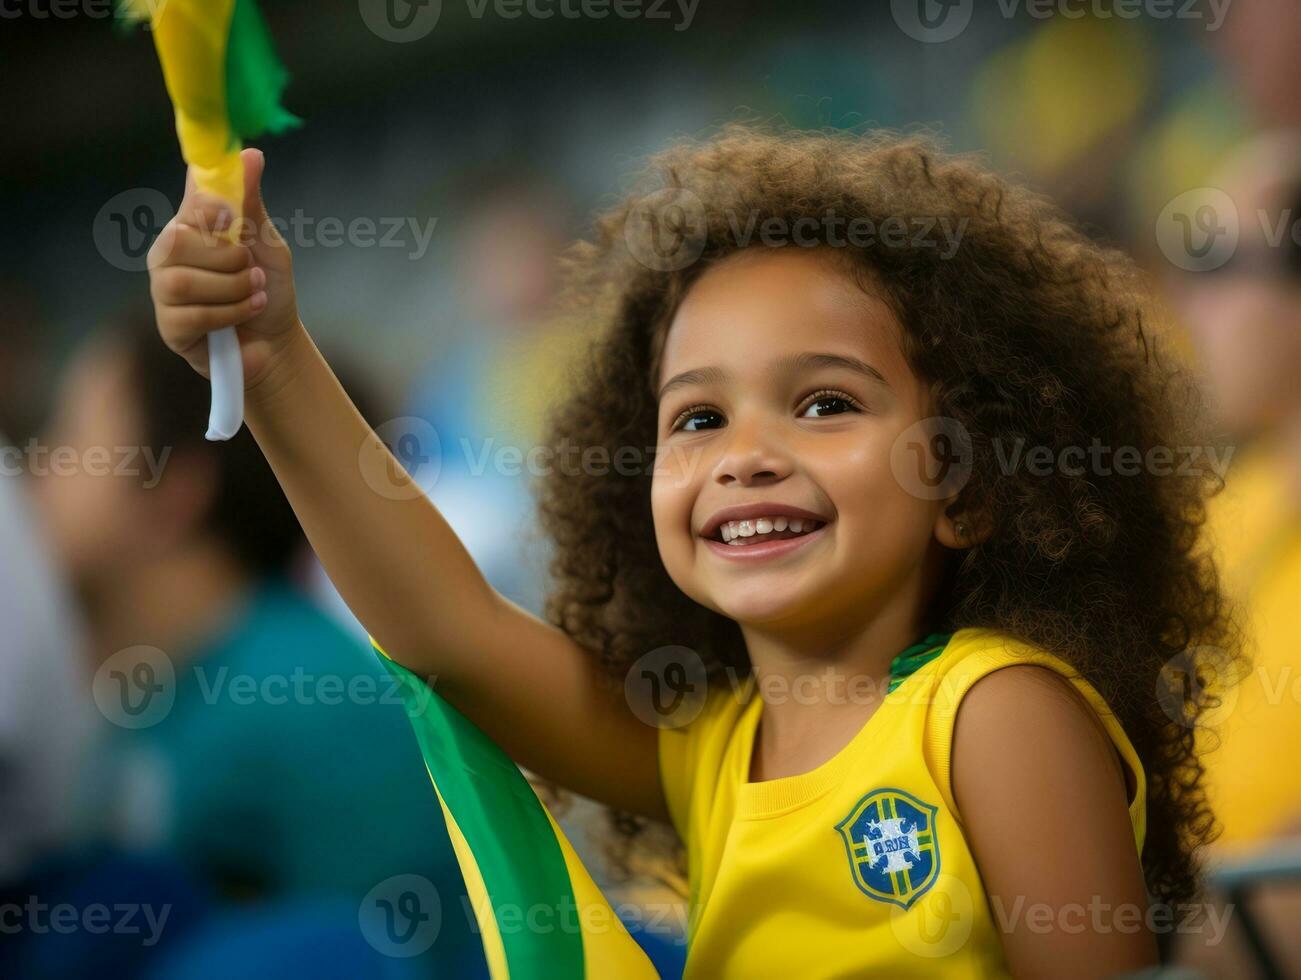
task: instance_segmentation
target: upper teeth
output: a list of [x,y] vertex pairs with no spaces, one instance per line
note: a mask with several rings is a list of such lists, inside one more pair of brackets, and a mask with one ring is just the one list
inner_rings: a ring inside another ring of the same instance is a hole
[[788,530],[798,533],[813,529],[817,521],[779,516],[772,518],[759,518],[751,520],[732,521],[723,523],[719,529],[723,542],[729,542],[738,538],[779,531]]

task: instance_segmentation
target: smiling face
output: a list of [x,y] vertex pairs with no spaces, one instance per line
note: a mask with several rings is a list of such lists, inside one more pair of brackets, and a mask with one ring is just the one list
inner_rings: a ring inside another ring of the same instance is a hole
[[[928,386],[911,372],[900,347],[902,327],[882,299],[865,293],[824,249],[758,248],[729,257],[703,274],[687,293],[668,329],[660,366],[657,464],[652,483],[652,507],[658,550],[673,581],[694,600],[741,623],[776,627],[863,622],[889,609],[904,615],[919,615],[946,547],[957,546],[944,501],[921,499],[895,479],[891,451],[907,429],[933,414]],[[781,503],[818,515],[827,524],[802,542],[755,557],[728,554],[756,545],[724,545],[700,535],[712,516],[725,507]]]

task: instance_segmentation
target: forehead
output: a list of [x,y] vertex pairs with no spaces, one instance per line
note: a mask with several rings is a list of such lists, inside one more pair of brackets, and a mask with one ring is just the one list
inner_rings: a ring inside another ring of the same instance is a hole
[[814,350],[841,353],[863,359],[878,369],[892,383],[910,373],[900,345],[902,327],[882,297],[864,289],[825,248],[785,248],[758,247],[729,257],[703,273],[684,297],[667,331],[656,387],[678,372],[708,365],[726,365],[735,374],[787,353]]

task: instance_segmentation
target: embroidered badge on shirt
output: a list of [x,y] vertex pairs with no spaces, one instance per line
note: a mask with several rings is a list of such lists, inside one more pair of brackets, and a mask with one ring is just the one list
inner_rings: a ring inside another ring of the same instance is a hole
[[941,861],[934,830],[937,808],[902,790],[886,788],[872,791],[863,797],[836,827],[845,843],[855,884],[871,898],[907,909],[936,881]]

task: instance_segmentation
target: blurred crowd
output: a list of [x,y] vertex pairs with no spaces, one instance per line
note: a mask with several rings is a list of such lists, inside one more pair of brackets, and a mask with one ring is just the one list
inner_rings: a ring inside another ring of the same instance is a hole
[[[772,70],[696,97],[670,78],[644,79],[643,113],[612,109],[589,87],[578,104],[602,124],[550,107],[552,124],[529,123],[525,145],[512,144],[514,120],[529,111],[527,82],[469,94],[477,120],[452,191],[421,187],[409,150],[421,137],[394,140],[393,180],[415,196],[395,207],[424,213],[426,199],[452,201],[418,261],[348,249],[305,251],[297,261],[306,317],[318,310],[323,347],[359,407],[455,528],[496,589],[541,614],[546,588],[547,543],[535,535],[528,467],[501,466],[499,451],[534,446],[585,328],[544,314],[557,288],[555,258],[631,160],[675,133],[722,121],[729,107],[747,103],[812,125],[929,122],[1055,198],[1092,233],[1137,255],[1167,303],[1172,334],[1203,380],[1229,473],[1205,529],[1248,630],[1253,662],[1232,684],[1202,755],[1222,835],[1208,859],[1215,901],[1234,904],[1235,923],[1221,943],[1182,936],[1166,955],[1209,976],[1301,975],[1301,769],[1301,435],[1301,6],[1293,0],[1231,0],[1219,26],[1107,15],[1022,18],[990,29],[977,18],[950,64],[941,48],[880,28],[857,46],[829,39],[811,4],[807,32],[770,37]],[[39,279],[0,280],[0,605],[8,639],[0,652],[0,977],[221,977],[257,969],[342,977],[487,976],[453,851],[405,713],[358,625],[326,579],[248,431],[224,445],[204,441],[208,386],[157,341],[140,270],[129,273],[135,300],[79,309],[77,329],[52,327],[54,300]],[[655,881],[615,882],[602,872],[599,807],[577,798],[561,822],[602,885],[639,902],[678,900]],[[268,147],[269,208],[277,193],[344,194],[345,164],[307,166],[276,183],[277,149]],[[389,300],[364,322],[355,295],[369,289]],[[101,909],[132,922],[93,926],[88,911]],[[388,919],[360,916],[367,904],[392,911]]]

